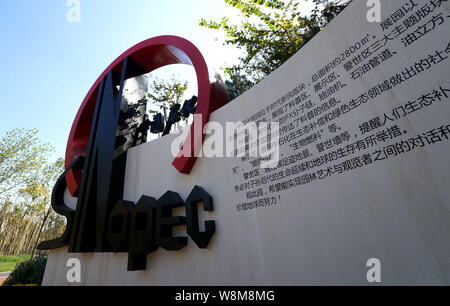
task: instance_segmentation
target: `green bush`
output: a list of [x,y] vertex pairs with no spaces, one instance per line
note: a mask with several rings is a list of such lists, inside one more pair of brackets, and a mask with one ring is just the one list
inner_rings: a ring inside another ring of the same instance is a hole
[[31,261],[26,261],[18,264],[12,272],[8,278],[3,284],[3,286],[28,285],[34,284],[41,286],[45,270],[47,260],[47,256],[41,255],[36,257]]

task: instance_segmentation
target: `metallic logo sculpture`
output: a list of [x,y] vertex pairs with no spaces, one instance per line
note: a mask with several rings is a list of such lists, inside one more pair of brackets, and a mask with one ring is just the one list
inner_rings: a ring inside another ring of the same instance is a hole
[[[205,221],[205,232],[198,232],[197,202],[202,202],[205,210],[213,210],[212,197],[201,187],[195,186],[188,198],[186,203],[186,217],[172,217],[172,208],[181,206],[185,203],[176,192],[168,191],[159,200],[144,195],[136,205],[123,200],[123,189],[126,159],[126,151],[119,155],[114,155],[117,144],[117,127],[119,122],[121,103],[125,80],[148,73],[163,66],[180,63],[191,65],[195,68],[198,84],[198,99],[188,100],[180,111],[180,105],[174,107],[173,113],[180,112],[185,116],[195,111],[195,115],[201,115],[201,123],[202,131],[209,118],[210,113],[227,103],[229,99],[225,86],[221,83],[210,84],[206,63],[197,48],[187,40],[174,36],[161,36],[146,40],[129,49],[113,62],[100,76],[91,88],[84,100],[77,114],[70,133],[66,151],[66,170],[56,183],[52,196],[52,205],[55,211],[67,218],[67,227],[65,233],[58,239],[41,243],[39,249],[52,249],[69,245],[69,252],[119,252],[130,251],[128,270],[140,270],[146,268],[146,255],[160,246],[167,250],[178,250],[186,245],[187,237],[172,237],[172,227],[176,225],[187,224],[187,232],[200,248],[207,246],[215,230],[214,221]],[[172,164],[179,172],[188,174],[194,166],[196,159],[195,151],[203,141],[203,133],[194,134],[193,125],[185,142],[189,142],[190,155],[184,157],[182,148]],[[64,204],[64,193],[67,187],[73,196],[78,196],[76,212]],[[171,130],[166,127],[164,134]],[[154,123],[162,118],[154,118]],[[169,125],[173,123],[169,117]]]

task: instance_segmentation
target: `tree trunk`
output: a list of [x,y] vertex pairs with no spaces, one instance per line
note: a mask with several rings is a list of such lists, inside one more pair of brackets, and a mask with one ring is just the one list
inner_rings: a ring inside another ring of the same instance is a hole
[[36,252],[37,248],[40,238],[42,232],[45,224],[51,212],[51,208],[49,208],[46,213],[45,215],[42,223],[37,237],[36,242],[31,255],[30,261],[32,261]]

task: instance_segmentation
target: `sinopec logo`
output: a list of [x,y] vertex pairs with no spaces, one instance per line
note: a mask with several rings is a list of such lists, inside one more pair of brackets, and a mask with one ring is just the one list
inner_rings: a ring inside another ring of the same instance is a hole
[[[172,227],[186,224],[188,236],[201,248],[206,248],[215,231],[215,221],[211,220],[205,221],[205,232],[199,232],[197,203],[202,202],[204,211],[213,211],[213,199],[203,187],[195,186],[185,201],[175,191],[168,191],[158,199],[144,195],[135,203],[123,200],[123,192],[127,150],[126,146],[118,155],[118,125],[121,118],[121,107],[125,81],[132,78],[141,76],[161,67],[173,64],[186,64],[194,66],[198,84],[198,97],[188,103],[197,103],[189,108],[195,110],[194,118],[200,118],[202,131],[209,119],[210,113],[227,103],[229,99],[225,87],[220,84],[210,84],[207,66],[201,54],[193,44],[182,38],[174,36],[159,36],[142,42],[126,51],[111,64],[100,76],[91,88],[83,101],[72,126],[66,150],[66,169],[55,185],[52,196],[52,206],[56,212],[67,218],[67,229],[60,238],[39,244],[39,249],[53,249],[69,245],[69,252],[129,252],[128,270],[146,270],[146,255],[160,247],[172,251],[182,249],[187,243],[187,237],[172,237]],[[195,163],[197,155],[195,151],[204,138],[204,133],[194,133],[192,126],[181,150],[172,163],[180,173],[189,174]],[[67,188],[73,196],[78,196],[76,210],[69,208],[64,202],[64,194]],[[172,216],[172,208],[185,206],[186,217]],[[186,143],[189,153],[184,155]],[[161,128],[160,124],[156,129],[158,133]]]

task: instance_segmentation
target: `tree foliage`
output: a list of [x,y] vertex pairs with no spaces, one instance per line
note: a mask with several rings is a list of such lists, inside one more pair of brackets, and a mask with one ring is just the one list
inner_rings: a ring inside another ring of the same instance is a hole
[[242,73],[238,70],[236,69],[229,73],[229,79],[225,80],[225,84],[228,90],[229,96],[231,100],[235,99],[236,98],[248,89],[254,85],[245,75],[241,74]]
[[34,253],[36,246],[40,239],[47,240],[55,238],[61,234],[65,227],[65,220],[51,210],[50,205],[51,191],[56,180],[64,170],[64,159],[59,159],[54,162],[49,162],[49,156],[53,149],[50,145],[39,140],[37,130],[29,130],[17,129],[6,133],[0,145],[0,254],[29,254]]
[[240,94],[276,69],[299,50],[329,22],[347,6],[349,0],[336,1],[320,0],[312,0],[316,6],[309,16],[303,16],[300,11],[301,7],[307,0],[288,1],[278,0],[223,0],[229,5],[239,10],[242,17],[241,25],[231,24],[228,18],[224,16],[219,22],[200,19],[200,25],[207,28],[222,31],[227,35],[224,44],[235,46],[243,50],[245,54],[240,60],[239,64],[223,69],[230,79],[228,86],[231,96],[235,96],[236,92]]
[[[187,90],[188,82],[182,82],[178,80],[174,76],[168,81],[157,78],[153,78],[149,86],[149,90],[148,97],[153,104],[161,109],[166,110],[171,106],[177,103],[181,103],[185,92]],[[156,112],[151,110],[150,113]]]
[[47,143],[42,143],[37,136],[38,130],[32,130],[16,129],[6,133],[0,140],[0,196],[7,196],[8,192],[25,185],[29,184],[38,177],[42,168],[47,162],[48,155],[54,149]]

